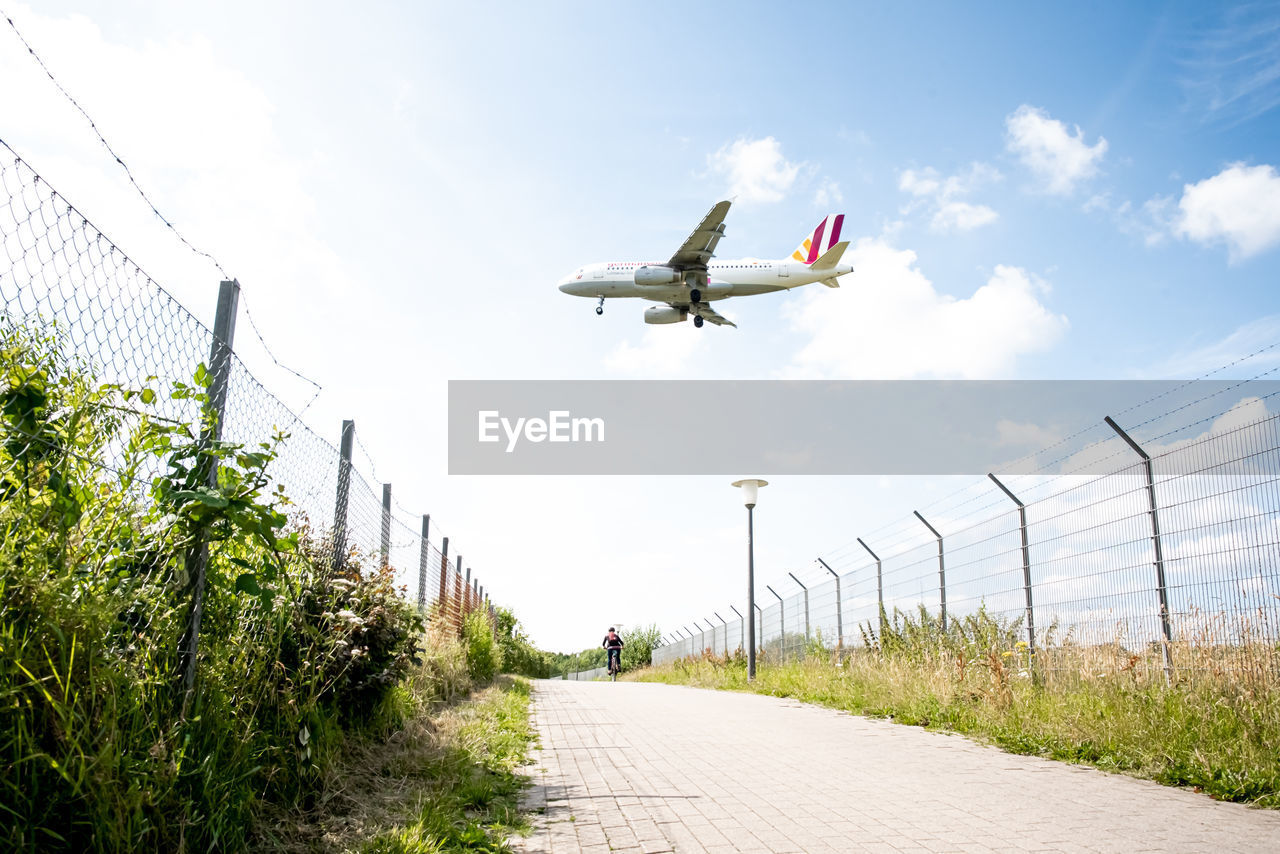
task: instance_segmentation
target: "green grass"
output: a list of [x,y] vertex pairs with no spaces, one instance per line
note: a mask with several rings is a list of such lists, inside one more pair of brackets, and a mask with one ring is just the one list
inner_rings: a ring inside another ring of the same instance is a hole
[[[267,473],[286,437],[246,446],[209,439],[200,422],[183,424],[157,414],[159,392],[97,383],[89,366],[67,355],[54,330],[18,328],[0,318],[0,851],[191,851],[288,850],[294,836],[269,818],[311,814],[343,793],[349,756],[389,750],[411,737],[405,728],[473,688],[473,677],[494,672],[502,661],[490,621],[473,613],[466,646],[436,620],[421,657],[423,618],[396,590],[393,567],[362,569],[358,555],[348,553],[336,568],[324,535],[311,531]],[[199,565],[205,567],[199,641],[191,690],[184,689],[186,637]],[[168,396],[195,415],[207,400],[208,372],[201,365],[194,384],[174,383]],[[469,804],[496,801],[503,788],[481,773],[459,785]]]
[[363,839],[349,839],[343,847],[367,854],[433,854],[437,852],[479,851],[496,852],[509,851],[506,839],[529,828],[517,802],[525,783],[515,770],[526,762],[533,733],[529,722],[530,684],[520,677],[501,676],[489,687],[464,701],[434,714],[405,741],[394,743],[388,762],[380,767],[369,766],[346,783],[358,782],[366,803],[390,793],[397,806],[372,821],[367,815],[359,824],[377,831]]
[[378,713],[381,725],[344,738],[318,781],[318,798],[304,806],[272,808],[256,829],[252,850],[280,852],[400,852],[505,851],[504,839],[527,828],[517,804],[525,779],[514,772],[526,761],[533,734],[529,719],[530,687],[526,679],[510,675],[479,683],[471,676],[477,666],[469,658],[475,639],[460,636],[447,620],[435,620],[422,640],[423,654],[405,681],[390,692]]
[[[892,718],[897,723],[959,732],[1015,752],[1086,764],[1172,785],[1192,787],[1215,798],[1280,809],[1280,692],[1273,686],[1243,685],[1220,679],[1177,680],[1167,685],[1157,667],[1154,674],[1134,667],[1055,669],[1034,680],[1025,665],[1025,649],[1011,648],[934,656],[881,654],[873,650],[847,651],[837,665],[831,655],[813,656],[799,662],[761,665],[754,683],[747,684],[744,660],[709,656],[629,674],[629,678],[788,697],[869,716]],[[1058,650],[1060,666],[1068,654]],[[1075,657],[1091,657],[1077,649]]]

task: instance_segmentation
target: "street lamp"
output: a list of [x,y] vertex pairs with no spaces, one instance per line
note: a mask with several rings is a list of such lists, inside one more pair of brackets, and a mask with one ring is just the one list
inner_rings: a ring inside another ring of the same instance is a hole
[[[749,614],[754,610],[754,565],[753,542],[753,511],[757,501],[759,488],[767,485],[766,481],[759,479],[744,479],[733,482],[733,486],[741,489],[743,500],[748,512],[748,567],[747,602]],[[748,648],[748,682],[753,681],[755,677],[756,664],[755,626],[753,620],[748,626],[747,644]]]

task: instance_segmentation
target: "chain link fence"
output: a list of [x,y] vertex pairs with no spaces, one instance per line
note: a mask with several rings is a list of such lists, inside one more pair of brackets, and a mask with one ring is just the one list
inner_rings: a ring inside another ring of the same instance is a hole
[[[904,512],[901,520],[843,545],[791,577],[755,586],[757,653],[763,663],[881,647],[887,637],[926,625],[943,634],[970,631],[983,619],[1021,641],[1028,664],[1043,672],[1087,678],[1123,670],[1181,679],[1224,678],[1247,684],[1273,683],[1280,674],[1280,420],[1268,411],[1275,384],[1218,383],[1207,396],[1184,406],[1156,397],[1118,414],[1133,426],[1127,431],[1110,416],[1042,452],[1041,473],[978,480],[923,512]],[[654,663],[742,654],[747,616],[734,606],[671,633],[653,655]],[[1254,355],[1256,378],[1270,375],[1274,345]],[[1232,369],[1250,371],[1248,358]]]
[[[234,335],[239,284],[222,282],[215,330],[204,326],[0,139],[0,295],[6,420],[0,482],[10,505],[51,446],[68,446],[76,427],[57,412],[39,429],[15,414],[45,392],[44,383],[81,384],[80,396],[111,415],[105,435],[89,436],[76,462],[97,472],[90,478],[124,500],[145,504],[169,463],[163,454],[142,454],[134,444],[143,424],[188,425],[251,451],[275,443],[266,486],[287,496],[290,525],[303,531],[310,547],[330,555],[336,566],[352,556],[394,569],[398,589],[425,614],[460,630],[466,612],[489,607],[489,595],[459,556],[449,557],[449,542],[427,516],[413,517],[392,504],[389,485],[374,486],[352,463],[353,423],[343,424],[341,448],[311,430],[296,413],[259,382],[235,354]],[[182,574],[167,566],[135,567],[132,577],[162,589],[183,621],[184,644],[199,635],[200,578],[190,562]],[[86,503],[69,494],[60,508],[57,488],[42,490],[56,497],[39,512],[55,514]],[[204,386],[217,420],[201,429]],[[150,620],[155,631],[173,629],[172,620]],[[41,487],[56,486],[57,472],[44,472]]]
[[606,666],[583,671],[578,671],[562,674],[559,678],[563,680],[582,681],[591,681],[608,678],[608,669]]

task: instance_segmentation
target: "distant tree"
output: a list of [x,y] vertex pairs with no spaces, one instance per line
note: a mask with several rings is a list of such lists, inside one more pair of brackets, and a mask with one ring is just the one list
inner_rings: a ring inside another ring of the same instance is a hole
[[648,626],[619,631],[625,644],[622,654],[623,669],[629,669],[650,666],[652,659],[652,652],[659,644],[661,637],[661,632],[655,623]]
[[546,678],[553,675],[553,656],[534,647],[523,630],[518,620],[510,609],[498,606],[494,610],[495,635],[502,652],[502,660],[505,671],[535,678]]

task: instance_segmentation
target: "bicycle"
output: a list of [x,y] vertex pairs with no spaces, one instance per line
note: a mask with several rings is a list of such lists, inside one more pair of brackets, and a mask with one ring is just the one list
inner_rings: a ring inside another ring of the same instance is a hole
[[620,650],[616,651],[620,654],[613,655],[614,650],[610,650],[608,666],[608,673],[611,677],[611,681],[616,682],[617,676],[621,671]]

